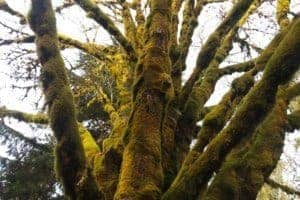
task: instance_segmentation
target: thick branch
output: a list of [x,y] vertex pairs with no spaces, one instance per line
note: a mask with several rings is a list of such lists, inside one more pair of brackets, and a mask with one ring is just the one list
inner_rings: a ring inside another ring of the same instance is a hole
[[221,131],[218,135],[208,146],[205,152],[187,169],[182,168],[175,180],[167,192],[164,194],[163,199],[172,199],[176,196],[178,198],[194,199],[198,194],[199,190],[204,187],[214,171],[218,169],[222,161],[226,155],[232,148],[236,144],[244,137],[249,134],[251,134],[256,127],[266,116],[269,111],[273,107],[278,86],[287,82],[295,72],[299,69],[300,61],[298,58],[300,50],[300,38],[296,35],[300,34],[300,19],[296,19],[288,30],[289,31],[275,51],[273,55],[268,62],[263,76],[260,82],[249,92],[226,128]]
[[32,0],[32,8],[28,17],[30,26],[36,36],[36,42],[38,57],[42,65],[41,74],[42,85],[45,96],[46,102],[49,107],[49,113],[50,125],[57,140],[57,144],[55,149],[56,167],[56,171],[63,184],[66,195],[73,199],[101,199],[102,195],[96,186],[95,181],[87,167],[82,143],[81,142],[75,112],[75,108],[72,95],[63,60],[61,56],[58,44],[58,38],[56,30],[56,20],[52,5],[50,0]]
[[44,114],[41,113],[33,114],[26,113],[15,110],[6,109],[5,107],[0,107],[0,117],[12,117],[20,121],[21,121],[29,123],[47,124],[48,124],[48,117]]
[[[284,134],[286,130],[286,115],[287,103],[281,89],[278,93],[276,103],[272,110],[256,130],[254,133],[243,138],[241,142],[236,146],[233,149],[227,157],[221,168],[209,187],[205,195],[204,200],[213,199],[218,199],[222,198],[229,199],[240,199],[245,197],[245,199],[255,199],[260,189],[263,185],[267,176],[268,178],[270,174],[276,166],[282,152],[284,143]],[[226,188],[222,186],[226,184]]]

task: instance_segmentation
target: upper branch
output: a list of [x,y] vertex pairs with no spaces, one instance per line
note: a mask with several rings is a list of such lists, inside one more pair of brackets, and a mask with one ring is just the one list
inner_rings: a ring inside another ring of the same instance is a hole
[[237,110],[227,127],[221,131],[216,138],[213,139],[207,147],[205,152],[187,169],[181,171],[167,192],[164,194],[163,199],[173,199],[175,195],[178,198],[183,197],[191,199],[196,198],[199,192],[199,188],[202,189],[209,179],[214,171],[218,170],[226,154],[244,137],[252,133],[256,127],[266,116],[273,106],[274,104],[278,86],[285,83],[290,80],[291,76],[300,68],[300,61],[298,58],[300,50],[300,39],[298,36],[300,33],[300,19],[296,19],[292,24],[284,38],[276,49],[274,53],[267,63],[264,74],[260,82],[253,87]]
[[124,36],[120,31],[114,24],[111,19],[107,16],[105,14],[96,4],[89,0],[75,0],[76,3],[83,9],[88,13],[88,17],[92,18],[110,33],[121,45],[127,53],[131,58],[136,59],[136,55],[134,50],[131,44],[130,43]]
[[20,121],[26,122],[29,123],[47,124],[48,124],[48,117],[44,114],[40,113],[36,114],[31,114],[22,112],[15,110],[6,109],[5,107],[0,107],[0,117],[12,117]]
[[215,31],[207,40],[199,54],[197,59],[196,66],[192,74],[186,83],[183,87],[180,95],[180,99],[187,99],[195,83],[199,78],[202,71],[207,68],[209,64],[212,60],[224,37],[237,22],[243,17],[245,12],[249,9],[250,5],[255,1],[253,0],[240,0],[232,9],[228,15],[218,27]]
[[290,19],[289,21],[288,15],[290,3],[290,0],[277,0],[276,15],[277,22],[280,27],[281,28],[282,28],[286,27],[289,23]]
[[[64,47],[70,47],[68,46],[74,47],[101,60],[106,60],[110,61],[106,54],[109,52],[108,48],[103,47],[103,46],[92,43],[86,43],[61,34],[59,34],[58,37],[60,44]],[[10,39],[1,39],[0,42],[0,46],[3,45],[9,45],[15,43],[19,44],[24,43],[32,43],[34,42],[36,37],[33,35],[31,36],[26,36],[22,38]]]
[[26,19],[24,15],[21,13],[17,11],[16,11],[10,7],[9,6],[6,2],[5,0],[0,0],[0,10],[2,10],[12,15],[16,16],[20,18],[20,22],[21,24],[25,24],[26,23]]

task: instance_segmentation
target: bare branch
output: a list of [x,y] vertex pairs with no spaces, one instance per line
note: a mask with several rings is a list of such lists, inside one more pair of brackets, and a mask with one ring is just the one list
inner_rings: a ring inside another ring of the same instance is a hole
[[0,132],[2,135],[5,131],[5,133],[14,136],[12,137],[16,137],[25,142],[29,144],[35,148],[45,151],[49,152],[51,151],[51,147],[50,149],[49,146],[42,144],[38,143],[35,138],[29,138],[25,136],[21,133],[10,127],[6,125],[2,119],[0,119]]

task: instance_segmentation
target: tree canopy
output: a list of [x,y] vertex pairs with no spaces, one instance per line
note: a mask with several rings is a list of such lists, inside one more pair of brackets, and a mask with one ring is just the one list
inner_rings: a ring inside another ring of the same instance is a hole
[[[300,85],[299,78],[300,56],[300,18],[297,13],[300,9],[299,3],[292,0],[135,0],[128,1],[68,0],[61,1],[41,0],[26,1],[31,9],[25,11],[17,9],[10,1],[0,0],[0,13],[3,17],[0,23],[4,30],[0,34],[0,44],[3,48],[3,59],[9,67],[8,75],[12,89],[18,93],[24,93],[24,100],[35,100],[37,113],[30,113],[0,105],[0,139],[9,147],[8,157],[1,157],[0,195],[5,199],[101,199],[128,200],[151,199],[173,200],[177,199],[192,200],[263,199],[275,194],[270,188],[278,188],[292,198],[300,196],[299,185],[286,185],[271,176],[282,155],[287,134],[300,129]],[[11,119],[31,126],[31,137],[9,125]],[[66,19],[80,26],[75,28],[66,24]],[[230,86],[223,80],[229,76]],[[220,92],[219,85],[222,89],[218,99],[214,95]],[[213,105],[209,103],[213,98],[217,103]],[[300,162],[295,157],[296,169]],[[64,28],[69,34],[59,32]]]

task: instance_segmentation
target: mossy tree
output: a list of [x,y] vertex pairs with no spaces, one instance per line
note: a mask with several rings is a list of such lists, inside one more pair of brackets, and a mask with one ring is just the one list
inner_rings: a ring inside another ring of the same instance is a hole
[[[113,199],[117,200],[160,199],[168,200],[183,199],[189,200],[200,199],[255,199],[264,182],[270,182],[269,176],[276,166],[282,152],[285,133],[290,130],[299,129],[299,109],[287,115],[289,103],[300,95],[300,84],[295,76],[300,66],[300,18],[296,15],[288,16],[290,1],[277,0],[276,18],[280,29],[266,48],[255,48],[245,39],[241,39],[239,32],[248,20],[265,2],[260,0],[240,0],[233,3],[232,8],[202,46],[196,60],[194,70],[185,83],[182,79],[194,33],[197,27],[202,11],[207,5],[225,2],[218,0],[205,1],[199,0],[155,0],[111,1],[107,2],[86,0],[67,1],[59,7],[54,9],[50,0],[31,0],[31,9],[25,22],[25,16],[9,7],[4,0],[0,2],[0,9],[21,19],[22,25],[27,23],[35,34],[12,40],[3,40],[1,45],[9,45],[13,43],[35,43],[38,59],[41,65],[40,79],[48,113],[35,115],[7,109],[1,106],[0,114],[4,117],[12,117],[25,122],[49,124],[53,131],[56,141],[54,154],[56,175],[63,185],[65,195],[71,199]],[[55,13],[76,5],[86,12],[87,16],[110,34],[114,42],[109,45],[84,42],[57,33]],[[93,62],[88,65],[80,65],[75,68],[84,71],[78,74],[67,68],[61,54],[61,49],[74,47],[93,57]],[[235,72],[244,72],[242,76],[233,81],[230,89],[218,104],[209,108],[204,106],[213,93],[218,80],[224,76]],[[248,61],[225,67],[221,67],[237,42],[247,50],[253,47],[260,55]],[[87,127],[85,122],[100,120],[109,124],[106,129],[107,135],[99,138],[98,129]],[[113,13],[117,22],[121,18],[122,29],[108,16]],[[254,78],[259,72],[263,73],[262,78],[258,80]],[[204,120],[200,129],[196,124],[200,120]],[[111,10],[107,13],[103,11],[103,5]],[[192,140],[197,142],[191,147]]]

